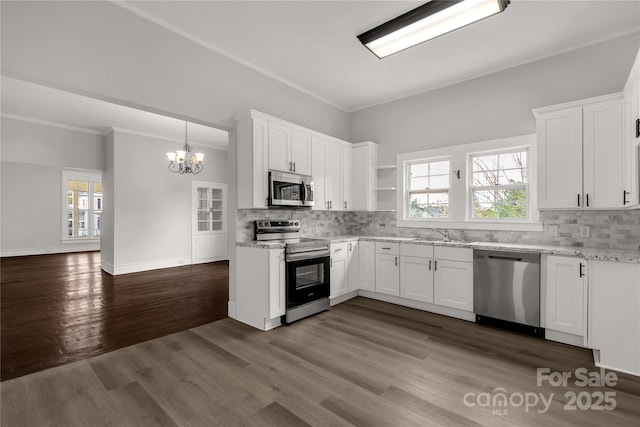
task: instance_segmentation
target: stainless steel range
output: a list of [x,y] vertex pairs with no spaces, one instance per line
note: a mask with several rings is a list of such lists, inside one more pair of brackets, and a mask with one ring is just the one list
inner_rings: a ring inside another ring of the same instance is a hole
[[266,241],[285,244],[286,277],[285,281],[286,293],[286,310],[281,322],[287,324],[330,308],[329,296],[330,292],[330,241],[322,239],[303,238],[299,237],[300,227],[300,222],[296,220],[284,220],[280,221],[268,220],[257,220],[255,224],[255,240],[260,241]]

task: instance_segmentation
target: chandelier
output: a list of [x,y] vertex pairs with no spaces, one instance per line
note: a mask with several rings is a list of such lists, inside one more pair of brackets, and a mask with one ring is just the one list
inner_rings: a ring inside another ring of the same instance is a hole
[[204,153],[192,153],[193,149],[188,143],[187,134],[187,123],[185,120],[185,140],[183,145],[177,151],[166,153],[169,161],[168,167],[171,172],[183,174],[187,173],[198,174],[203,168]]

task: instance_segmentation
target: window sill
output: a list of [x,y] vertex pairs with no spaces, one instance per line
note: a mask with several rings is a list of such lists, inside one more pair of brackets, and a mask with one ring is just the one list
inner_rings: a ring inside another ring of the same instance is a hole
[[472,230],[507,231],[534,231],[538,232],[543,231],[543,224],[534,222],[507,222],[485,221],[463,221],[441,220],[397,220],[396,227],[413,228],[428,228]]

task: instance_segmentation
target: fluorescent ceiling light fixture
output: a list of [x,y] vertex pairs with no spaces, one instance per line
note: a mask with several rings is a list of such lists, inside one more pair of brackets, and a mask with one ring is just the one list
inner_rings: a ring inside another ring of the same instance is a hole
[[510,0],[433,0],[421,6],[391,20],[358,36],[358,40],[380,59],[385,57],[488,17],[503,11],[509,4]]

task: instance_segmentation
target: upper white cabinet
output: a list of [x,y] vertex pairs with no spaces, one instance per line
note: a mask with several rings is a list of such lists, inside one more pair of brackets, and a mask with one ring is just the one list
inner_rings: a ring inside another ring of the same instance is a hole
[[[572,344],[585,345],[587,309],[587,270],[585,261],[581,258],[549,255],[545,259],[546,281],[545,327],[547,334],[547,338]],[[583,338],[578,340],[569,340],[562,338],[558,339],[548,335],[548,331],[555,331]]]
[[268,195],[269,143],[269,123],[266,118],[253,114],[249,116],[238,119],[236,126],[237,136],[237,204],[239,209],[260,208],[266,208]]
[[351,146],[340,141],[336,141],[327,137],[313,136],[312,141],[312,175],[314,179],[314,210],[345,210],[350,209],[351,187],[352,183],[351,174]]
[[572,103],[533,110],[537,120],[538,154],[538,206],[543,209],[560,208],[615,208],[623,206],[623,166],[625,159],[623,150],[622,123],[622,93]]
[[638,164],[640,155],[640,52],[639,51],[624,89],[623,96],[623,128],[624,150],[624,189],[623,198],[625,206],[636,206],[640,205],[640,189],[638,173]]
[[378,145],[371,142],[353,144],[353,157],[352,166],[353,182],[352,209],[366,211],[375,211],[377,208],[377,193],[375,189],[377,186],[377,175]]
[[599,360],[597,365],[618,370],[640,376],[640,264],[599,261],[590,261],[590,275],[591,273],[589,307],[589,347],[599,351]]
[[269,169],[290,172],[306,175],[311,175],[311,135],[302,131],[278,122],[270,120],[268,126],[268,161]]

